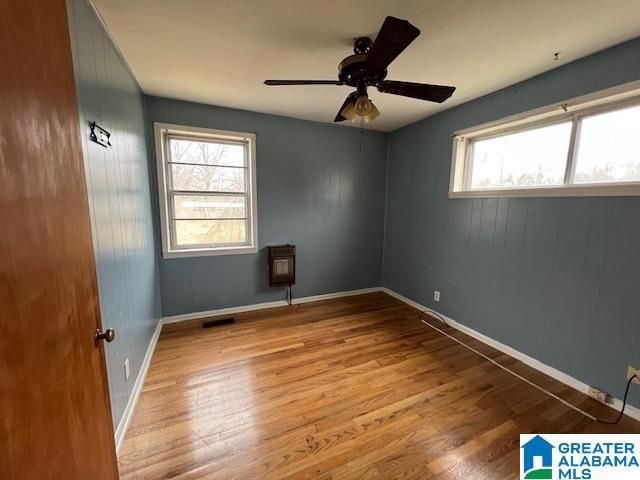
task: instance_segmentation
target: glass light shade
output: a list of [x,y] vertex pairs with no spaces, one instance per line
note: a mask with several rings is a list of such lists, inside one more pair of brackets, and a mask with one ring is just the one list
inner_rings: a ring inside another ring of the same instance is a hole
[[376,106],[371,102],[370,101],[371,107],[371,108],[368,114],[367,114],[363,117],[366,123],[368,123],[376,119],[380,114],[380,113]]
[[357,98],[354,108],[355,108],[355,113],[359,116],[365,117],[371,110],[373,105],[365,93]]
[[355,102],[352,101],[345,106],[341,112],[341,115],[347,119],[353,122],[357,119],[358,116],[355,110]]

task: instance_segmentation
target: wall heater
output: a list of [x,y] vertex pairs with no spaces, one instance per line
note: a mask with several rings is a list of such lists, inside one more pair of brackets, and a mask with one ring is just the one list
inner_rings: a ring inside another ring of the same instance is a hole
[[290,286],[295,284],[295,246],[291,245],[285,245],[281,246],[269,246],[269,261],[270,287],[281,286]]
[[291,286],[295,284],[295,246],[291,245],[284,245],[280,246],[269,246],[269,283],[270,287],[287,286],[287,299],[290,306],[292,302],[292,293]]

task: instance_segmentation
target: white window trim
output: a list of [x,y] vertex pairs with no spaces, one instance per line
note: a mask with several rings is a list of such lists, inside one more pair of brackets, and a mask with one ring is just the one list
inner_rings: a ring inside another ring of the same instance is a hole
[[[158,185],[163,258],[175,258],[243,254],[255,254],[258,250],[257,186],[256,175],[256,135],[252,133],[230,131],[154,122],[157,179]],[[168,204],[167,200],[166,155],[164,138],[166,134],[178,135],[208,137],[219,140],[223,139],[235,140],[242,139],[249,142],[247,167],[250,181],[248,186],[251,212],[250,241],[247,245],[231,246],[201,247],[189,249],[171,249]]]
[[[640,80],[532,110],[474,127],[454,132],[449,192],[449,198],[541,197],[619,196],[640,196],[640,182],[620,182],[581,184],[568,183],[573,179],[575,160],[574,150],[580,118],[607,111],[640,104]],[[479,189],[475,190],[467,189],[470,148],[466,148],[470,140],[501,135],[509,132],[563,121],[569,120],[573,121],[564,185],[522,188]]]

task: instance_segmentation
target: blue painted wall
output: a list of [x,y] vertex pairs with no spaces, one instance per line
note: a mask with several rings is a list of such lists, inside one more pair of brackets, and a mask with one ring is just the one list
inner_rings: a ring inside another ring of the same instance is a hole
[[[67,0],[80,113],[81,128],[97,267],[100,303],[103,328],[114,327],[117,333],[115,342],[105,345],[114,428],[120,421],[160,314],[159,282],[150,193],[148,151],[146,143],[144,101],[140,90],[86,0]],[[89,129],[87,123],[95,119],[111,133],[112,148],[106,149],[88,140]],[[130,362],[131,374],[127,382],[124,378],[124,362],[127,357]]]
[[[452,109],[391,133],[390,137],[387,217],[383,281],[384,285],[424,305],[432,307],[462,323],[590,384],[621,397],[624,392],[627,365],[640,365],[640,198],[546,198],[448,199],[452,132],[524,111],[640,78],[640,39],[613,48],[496,93]],[[433,290],[442,290],[441,303],[433,302]],[[635,391],[632,402],[640,407],[640,395]]]
[[285,299],[284,289],[268,287],[267,245],[291,243],[297,246],[297,277],[293,292],[298,297],[371,287],[380,285],[386,167],[386,134],[366,130],[363,136],[358,129],[153,97],[146,97],[149,128],[153,121],[219,129],[253,132],[257,134],[257,177],[259,254],[170,259],[160,261],[163,315],[171,315]]

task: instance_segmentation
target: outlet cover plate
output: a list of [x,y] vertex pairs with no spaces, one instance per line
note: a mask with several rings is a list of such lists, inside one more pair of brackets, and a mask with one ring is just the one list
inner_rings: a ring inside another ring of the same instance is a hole
[[441,292],[437,290],[435,290],[434,293],[434,301],[439,302],[440,300],[440,296]]
[[628,367],[627,379],[628,379],[632,378],[635,374],[636,375],[638,376],[634,379],[633,383],[640,384],[640,368],[636,368],[631,366]]
[[129,359],[127,358],[124,363],[124,369],[125,381],[129,379],[130,373]]

